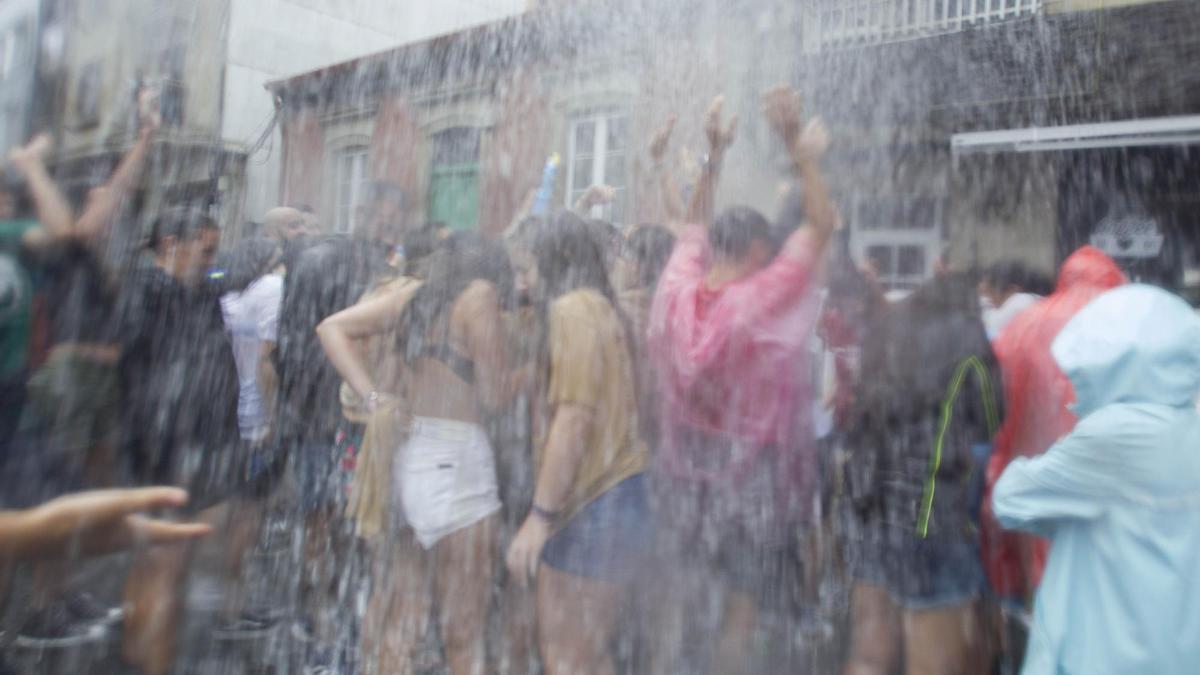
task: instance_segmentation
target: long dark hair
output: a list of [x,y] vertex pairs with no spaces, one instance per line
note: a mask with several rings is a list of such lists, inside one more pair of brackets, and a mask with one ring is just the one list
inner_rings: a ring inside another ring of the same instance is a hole
[[[416,292],[401,314],[397,339],[397,348],[409,362],[420,356],[429,337],[430,330],[442,320],[458,298],[473,281],[482,280],[494,284],[503,304],[512,297],[513,274],[507,251],[499,242],[474,232],[459,232],[452,235],[442,242],[430,259],[428,278]],[[444,340],[450,327],[446,321],[440,340]]]
[[238,243],[232,250],[228,252],[217,265],[225,270],[224,291],[242,292],[261,277],[268,273],[282,255],[282,248],[275,240],[264,237],[255,237]]
[[587,222],[572,212],[560,211],[531,233],[531,250],[534,258],[541,287],[537,308],[539,331],[537,355],[541,359],[544,379],[548,381],[550,363],[549,346],[549,310],[552,302],[563,295],[581,289],[591,289],[601,294],[609,303],[621,322],[625,347],[632,363],[636,363],[637,356],[632,338],[633,333],[628,319],[621,309],[610,281],[605,254]]
[[644,224],[638,226],[627,238],[623,245],[623,255],[633,261],[638,269],[636,283],[638,288],[654,289],[674,249],[675,237],[667,228],[656,224]]
[[532,238],[532,252],[536,263],[539,280],[544,289],[543,298],[551,300],[571,291],[583,288],[590,288],[599,292],[616,306],[616,299],[610,280],[605,254],[587,222],[572,212],[562,211],[553,216],[549,222],[535,231]]

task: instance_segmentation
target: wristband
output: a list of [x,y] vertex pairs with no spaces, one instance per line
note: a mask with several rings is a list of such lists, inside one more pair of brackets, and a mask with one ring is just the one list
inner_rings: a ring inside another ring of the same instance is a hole
[[550,511],[542,508],[535,503],[531,506],[531,513],[544,521],[548,523],[554,523],[558,518],[561,512],[555,511]]

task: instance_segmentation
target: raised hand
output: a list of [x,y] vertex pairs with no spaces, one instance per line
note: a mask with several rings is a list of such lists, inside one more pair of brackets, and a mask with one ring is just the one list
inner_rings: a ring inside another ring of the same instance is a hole
[[578,199],[575,206],[575,210],[580,211],[584,211],[592,207],[606,204],[612,201],[616,196],[616,189],[608,185],[594,184],[588,188]]
[[830,134],[820,117],[815,117],[804,126],[799,136],[794,142],[794,151],[800,160],[813,161],[820,159],[826,152],[830,144]]
[[677,122],[677,116],[671,115],[662,128],[655,134],[649,147],[649,155],[656,164],[661,164],[665,155],[674,128]]
[[724,103],[724,95],[718,95],[711,103],[705,115],[704,128],[705,134],[708,140],[711,155],[720,157],[733,142],[736,136],[737,116],[732,117],[727,125],[722,126],[722,114]]
[[145,133],[153,133],[161,127],[162,121],[160,110],[160,89],[156,86],[145,85],[140,88],[137,95],[139,130]]
[[780,86],[765,92],[763,96],[763,112],[772,130],[783,138],[790,148],[796,142],[801,130],[800,123],[802,111],[802,101],[798,92],[786,86]]
[[9,154],[9,161],[19,170],[25,174],[32,164],[42,162],[53,146],[53,141],[50,135],[44,132],[36,135],[24,146],[13,148]]

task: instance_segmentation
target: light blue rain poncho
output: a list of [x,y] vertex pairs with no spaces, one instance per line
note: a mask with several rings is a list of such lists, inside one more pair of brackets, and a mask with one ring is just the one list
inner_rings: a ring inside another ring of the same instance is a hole
[[1080,421],[1073,431],[1039,457],[1013,460],[994,489],[994,511],[1003,527],[1028,531],[1051,539],[1051,552],[1035,604],[1024,675],[1194,675],[1200,672],[1200,420],[1194,402],[1200,386],[1200,320],[1180,298],[1150,286],[1133,285],[1111,290],[1090,303],[1067,324],[1053,344],[1052,354],[1074,385]]

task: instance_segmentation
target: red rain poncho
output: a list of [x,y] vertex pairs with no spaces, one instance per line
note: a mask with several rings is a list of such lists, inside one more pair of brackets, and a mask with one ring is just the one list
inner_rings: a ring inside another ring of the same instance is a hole
[[1039,455],[1072,430],[1077,420],[1068,407],[1075,399],[1073,388],[1051,354],[1051,344],[1070,319],[1095,297],[1112,288],[1127,283],[1127,279],[1112,259],[1095,247],[1085,246],[1064,260],[1055,292],[1014,318],[995,339],[993,346],[1004,376],[1005,420],[996,438],[987,471],[987,493],[984,500],[983,538],[984,560],[993,588],[1000,597],[1030,598],[1040,581],[1048,552],[1048,542],[1030,535],[1002,532],[991,513],[991,491],[1003,471],[1014,457]]
[[[813,281],[815,260],[792,244],[763,269],[718,289],[707,288],[705,280],[709,265],[709,247],[705,229],[693,225],[682,235],[660,280],[649,322],[648,345],[658,371],[662,390],[662,436],[659,457],[661,468],[671,475],[689,481],[734,483],[762,461],[774,462],[772,472],[781,483],[790,484],[789,497],[801,501],[815,480],[815,454],[812,440],[808,353],[817,308]],[[729,463],[716,467],[693,455],[695,450],[676,440],[681,427],[730,438],[739,448]],[[768,447],[775,456],[762,456]]]

